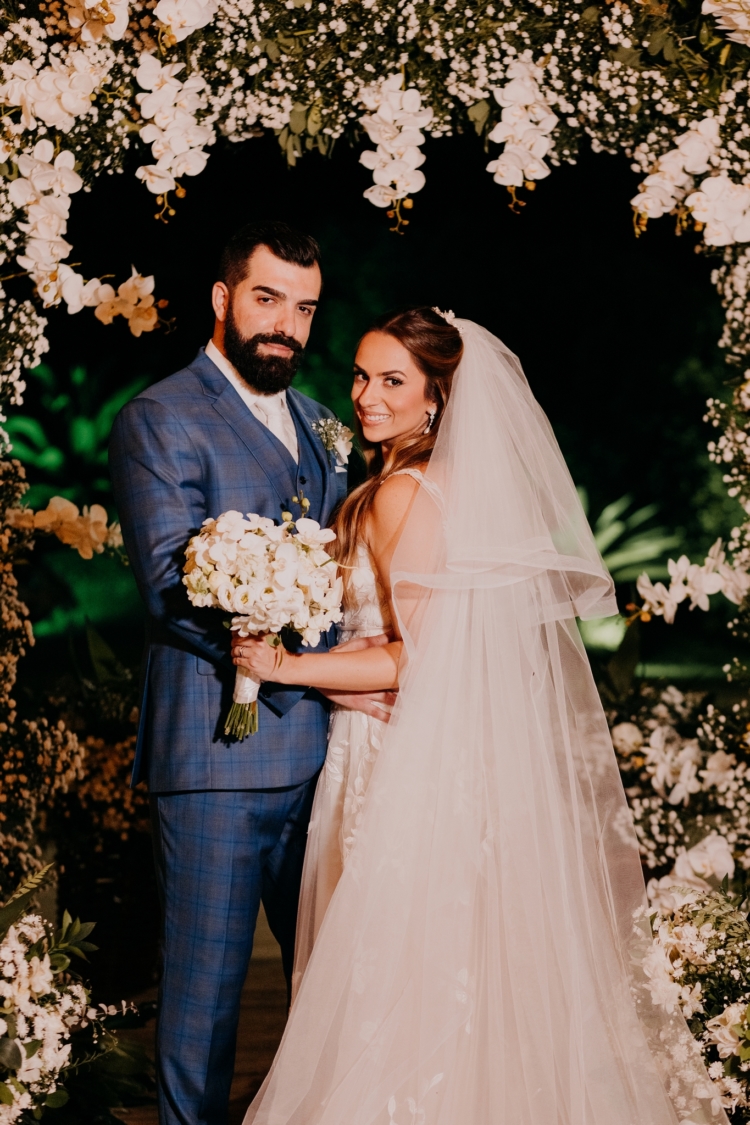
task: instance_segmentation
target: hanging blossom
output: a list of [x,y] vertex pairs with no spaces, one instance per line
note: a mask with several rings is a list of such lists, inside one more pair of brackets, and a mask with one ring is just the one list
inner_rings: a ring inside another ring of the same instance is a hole
[[363,151],[359,161],[373,172],[374,185],[365,190],[364,195],[373,205],[383,208],[391,207],[424,187],[426,177],[419,169],[426,159],[420,149],[425,139],[423,129],[431,123],[433,116],[432,108],[422,106],[421,94],[414,87],[402,91],[401,74],[395,74],[375,84],[362,88],[360,100],[370,112],[360,118],[360,123],[378,149]]
[[20,122],[11,128],[12,133],[36,129],[39,120],[48,127],[66,134],[72,130],[78,119],[91,114],[93,106],[92,97],[106,78],[115,58],[107,48],[90,47],[72,50],[65,58],[50,56],[52,61],[44,67],[41,56],[33,62],[26,57],[1,66],[4,81],[0,86],[0,104],[21,108]]
[[692,124],[687,132],[675,138],[676,147],[659,157],[651,172],[639,186],[639,193],[631,201],[639,228],[644,229],[649,219],[655,219],[671,212],[686,196],[694,186],[693,176],[708,173],[720,147],[720,129],[718,120],[713,117],[708,117]]
[[518,60],[508,67],[507,76],[510,80],[506,85],[493,91],[495,99],[502,108],[501,120],[489,134],[488,140],[505,146],[500,156],[487,164],[487,171],[491,172],[495,182],[512,189],[522,186],[525,182],[543,179],[551,173],[544,159],[552,147],[551,136],[558,122],[541,88],[542,70],[529,62]]
[[200,125],[194,113],[206,107],[206,82],[200,75],[193,75],[183,82],[175,76],[185,67],[182,63],[161,64],[153,54],[143,54],[135,76],[143,92],[136,96],[142,116],[149,122],[139,130],[141,138],[152,146],[152,153],[156,161],[154,165],[144,165],[137,169],[136,176],[143,181],[153,194],[162,195],[175,189],[178,177],[198,175],[205,167],[208,157],[202,146],[215,142],[215,133],[211,125]]
[[9,197],[14,205],[25,212],[27,220],[17,223],[26,236],[25,251],[16,258],[34,282],[45,308],[65,302],[71,315],[86,307],[94,307],[97,318],[107,325],[118,315],[125,315],[132,333],[137,336],[156,327],[159,315],[153,297],[154,277],[142,278],[133,267],[132,277],[120,286],[116,295],[112,286],[92,277],[88,282],[63,261],[73,248],[65,239],[70,206],[70,196],[83,186],[81,178],[75,170],[73,153],[65,150],[55,156],[53,143],[46,139],[38,142],[30,154],[21,154],[16,158],[20,175],[9,185]]
[[701,10],[703,14],[709,14],[715,17],[718,28],[728,33],[726,38],[745,45],[750,45],[750,6],[746,0],[704,0]]
[[717,538],[702,566],[690,562],[689,558],[683,555],[676,561],[669,559],[668,566],[671,581],[669,587],[659,581],[654,585],[644,572],[637,580],[637,591],[644,600],[644,605],[638,609],[636,615],[645,621],[654,616],[662,616],[667,623],[673,623],[679,605],[689,597],[691,610],[697,607],[705,611],[710,608],[709,595],[721,592],[730,602],[740,605],[750,588],[750,573],[741,565],[730,565],[725,561],[726,557],[722,540]]
[[120,40],[127,29],[129,20],[129,0],[71,0],[67,7],[67,19],[72,29],[79,31],[82,42],[99,42],[105,37],[112,41]]

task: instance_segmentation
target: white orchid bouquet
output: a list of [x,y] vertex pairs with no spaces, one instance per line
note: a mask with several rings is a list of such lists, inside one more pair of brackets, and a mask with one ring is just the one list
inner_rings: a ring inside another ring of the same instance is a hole
[[[324,547],[336,538],[335,532],[306,517],[294,521],[286,511],[281,525],[258,515],[229,511],[214,519],[206,519],[199,534],[191,538],[187,548],[183,581],[192,605],[218,608],[233,614],[231,628],[241,636],[266,634],[274,646],[282,644],[278,634],[285,628],[298,632],[305,646],[318,644],[321,634],[340,620],[343,586],[336,564]],[[257,699],[260,685],[248,672],[238,667],[232,705],[224,732],[241,740],[258,729]]]

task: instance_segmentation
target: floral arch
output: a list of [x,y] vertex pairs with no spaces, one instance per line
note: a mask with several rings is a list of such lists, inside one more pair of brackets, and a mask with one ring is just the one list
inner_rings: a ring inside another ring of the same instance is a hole
[[[707,608],[709,595],[721,590],[750,622],[750,0],[461,0],[124,0],[9,0],[1,11],[0,87],[0,410],[22,403],[25,369],[34,367],[47,349],[47,315],[94,315],[106,325],[121,316],[135,335],[158,329],[168,294],[137,272],[115,285],[87,274],[66,237],[70,207],[86,208],[86,192],[99,177],[135,167],[141,190],[153,194],[155,222],[172,217],[217,143],[247,143],[266,130],[277,136],[281,158],[293,164],[314,149],[326,156],[337,142],[354,144],[374,181],[364,194],[397,233],[409,226],[414,198],[431,174],[422,150],[426,138],[468,133],[487,151],[487,173],[497,184],[497,207],[534,205],[534,191],[561,163],[574,162],[583,140],[599,152],[624,153],[642,180],[631,206],[636,236],[657,220],[699,231],[726,314],[721,344],[736,379],[731,403],[709,402],[708,416],[719,432],[710,452],[749,518],[699,566],[680,559],[669,587],[640,583],[643,604],[633,615],[673,617],[682,601]],[[697,705],[676,695],[630,714],[611,712],[617,749],[630,791],[644,863],[656,872],[691,850],[680,877],[750,866],[750,769],[735,771],[726,748],[748,746],[750,709],[727,718],[713,711],[697,729]],[[29,845],[37,806],[80,774],[82,753],[74,735],[61,724],[19,722],[13,696],[17,661],[31,637],[27,611],[18,598],[11,564],[38,531],[53,531],[84,554],[118,542],[103,509],[79,512],[64,501],[35,516],[20,505],[25,487],[11,461],[0,462],[0,746],[4,760],[36,763],[31,783],[5,789],[21,811],[12,825],[0,804],[0,846],[17,875],[37,864]],[[688,1015],[699,1013],[700,974],[678,983],[656,949],[653,979]],[[722,1066],[711,1076],[724,1106],[750,1122],[750,1083]],[[728,1005],[713,1044],[727,1042],[742,1021],[743,1043],[750,1042],[750,1009],[745,998]],[[715,978],[714,984],[720,1007],[733,984]],[[737,952],[737,971],[748,977],[750,960]],[[647,730],[661,731],[662,743],[643,745]],[[677,916],[663,895],[665,926]],[[10,877],[0,865],[0,899]],[[702,742],[688,736],[691,721]]]

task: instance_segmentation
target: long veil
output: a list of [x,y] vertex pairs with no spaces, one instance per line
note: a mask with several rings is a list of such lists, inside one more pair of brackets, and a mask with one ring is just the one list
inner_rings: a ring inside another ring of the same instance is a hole
[[528,387],[517,359],[492,335],[469,321],[458,321],[465,349],[426,477],[415,500],[394,559],[391,578],[406,654],[398,702],[371,780],[357,837],[317,939],[272,1070],[245,1118],[246,1125],[625,1125],[726,1122],[682,1016],[653,1007],[641,963],[648,937],[632,918],[646,897],[635,837],[599,698],[574,619],[616,612],[612,588],[550,426]]

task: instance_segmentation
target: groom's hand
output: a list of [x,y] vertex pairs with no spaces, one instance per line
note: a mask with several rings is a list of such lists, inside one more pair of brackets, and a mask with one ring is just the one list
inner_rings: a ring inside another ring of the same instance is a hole
[[[390,691],[356,692],[348,692],[329,690],[324,690],[320,692],[333,703],[344,708],[359,711],[385,722],[390,720],[391,712],[397,697],[397,693]],[[392,639],[391,635],[383,633],[372,637],[357,637],[342,643],[330,650],[330,656],[388,644]]]
[[385,722],[390,721],[391,713],[397,697],[397,693],[390,691],[356,692],[346,692],[327,689],[318,689],[322,695],[338,706],[351,710],[359,711]]

